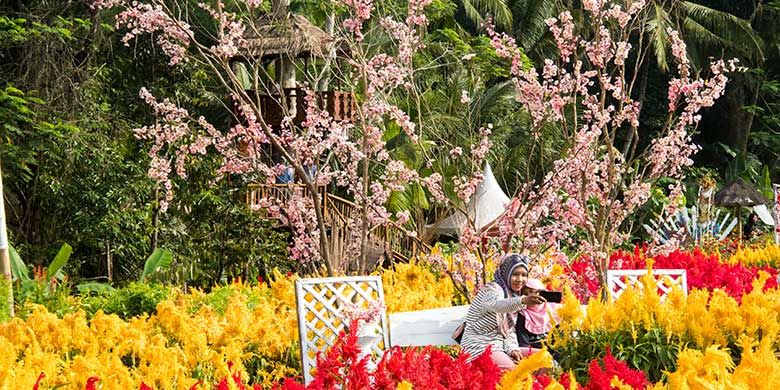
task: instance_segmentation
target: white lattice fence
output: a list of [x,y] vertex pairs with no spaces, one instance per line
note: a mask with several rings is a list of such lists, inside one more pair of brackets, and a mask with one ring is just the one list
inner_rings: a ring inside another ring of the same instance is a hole
[[[618,298],[629,285],[638,286],[642,286],[642,278],[647,274],[648,270],[607,270],[607,286],[610,297],[614,300]],[[687,294],[687,281],[686,270],[682,269],[656,269],[652,271],[652,276],[655,280],[658,295],[663,299],[676,286],[680,288],[683,292]]]
[[[366,308],[374,301],[384,302],[382,281],[380,276],[360,276],[358,277],[342,277],[303,279],[295,281],[299,333],[301,352],[301,359],[305,383],[308,384],[312,378],[312,370],[316,365],[316,356],[318,351],[324,352],[327,348],[333,345],[339,333],[345,330],[346,324],[341,312],[345,302]],[[386,315],[382,315],[378,323],[370,332],[380,338],[378,343],[372,346],[372,352],[379,356],[389,344]]]

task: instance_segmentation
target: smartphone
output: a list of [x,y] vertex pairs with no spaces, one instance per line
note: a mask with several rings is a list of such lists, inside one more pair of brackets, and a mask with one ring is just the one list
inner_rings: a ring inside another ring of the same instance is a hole
[[539,295],[544,298],[547,302],[554,303],[561,303],[562,301],[562,292],[558,291],[551,291],[541,290],[540,292],[539,290]]

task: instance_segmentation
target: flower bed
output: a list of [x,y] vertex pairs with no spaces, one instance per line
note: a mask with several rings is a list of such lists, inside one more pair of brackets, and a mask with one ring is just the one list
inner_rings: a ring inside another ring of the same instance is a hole
[[[610,257],[610,269],[646,269],[650,263],[654,269],[686,269],[689,289],[705,289],[709,290],[722,289],[731,296],[738,299],[744,294],[751,291],[753,282],[761,271],[766,272],[770,276],[764,288],[777,288],[778,269],[758,260],[762,255],[763,250],[739,251],[729,260],[725,261],[716,253],[706,253],[698,248],[691,251],[675,250],[667,254],[658,255],[651,257],[646,256],[638,245],[633,252],[623,251],[614,251]],[[572,263],[570,267],[571,272],[584,288],[579,289],[577,294],[584,303],[589,297],[598,296],[599,287],[598,276],[592,263],[586,258],[580,258]],[[774,249],[767,249],[768,253],[774,253]]]
[[[659,267],[688,269],[691,290],[687,296],[675,290],[662,303],[648,277],[645,291],[629,288],[614,304],[590,299],[585,313],[569,285],[560,311],[561,323],[551,336],[551,348],[560,354],[560,369],[551,369],[542,376],[537,370],[553,366],[549,354],[537,354],[500,379],[490,374],[496,372],[489,361],[479,359],[470,364],[455,351],[436,348],[395,350],[385,355],[374,373],[364,370],[349,335],[320,359],[319,378],[310,388],[330,388],[338,383],[347,388],[365,388],[367,379],[375,388],[470,388],[463,384],[486,383],[488,388],[556,389],[565,388],[685,388],[698,380],[704,387],[770,388],[780,374],[780,362],[775,355],[780,339],[780,292],[777,288],[777,271],[768,264],[731,259],[727,262],[712,254],[679,251],[650,259],[638,251],[613,253],[611,261],[625,268],[642,268],[651,260]],[[99,312],[91,318],[81,311],[59,317],[38,306],[31,309],[27,319],[18,318],[0,324],[0,373],[0,388],[131,389],[233,389],[282,387],[288,389],[300,389],[293,283],[295,276],[276,274],[272,281],[255,286],[237,284],[216,288],[211,293],[174,291],[157,306],[156,314],[125,319]],[[436,276],[425,264],[411,263],[382,273],[386,291],[386,304],[390,311],[404,311],[446,306],[456,300],[450,279]],[[738,252],[734,256],[758,258],[756,248],[753,252]],[[731,280],[724,290],[716,285]],[[585,263],[574,262],[572,270]]]

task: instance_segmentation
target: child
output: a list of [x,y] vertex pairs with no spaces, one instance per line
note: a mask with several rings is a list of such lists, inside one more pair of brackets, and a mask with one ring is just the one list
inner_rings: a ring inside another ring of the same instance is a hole
[[[542,348],[542,344],[547,335],[554,325],[551,320],[550,315],[554,313],[553,303],[544,303],[533,305],[529,305],[519,312],[515,327],[517,335],[518,344],[526,357]],[[521,295],[526,296],[538,295],[539,291],[545,290],[545,286],[537,279],[528,279],[521,291]]]

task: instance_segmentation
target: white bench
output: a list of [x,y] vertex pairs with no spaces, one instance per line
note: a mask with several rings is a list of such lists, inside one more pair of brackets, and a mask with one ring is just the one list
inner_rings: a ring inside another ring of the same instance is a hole
[[[450,307],[408,312],[390,313],[389,318],[390,346],[400,346],[455,345],[457,344],[451,337],[456,327],[464,321],[469,305]],[[608,286],[611,299],[616,299],[630,285],[636,286],[641,285],[641,278],[647,274],[647,270],[608,270]],[[676,286],[682,289],[683,293],[687,293],[687,284],[686,271],[682,269],[656,269],[653,273],[659,293],[662,299]],[[582,304],[583,313],[587,306]]]
[[469,305],[457,306],[417,311],[393,313],[389,314],[390,346],[416,346],[439,345],[454,345],[458,344],[451,338],[452,333],[465,319]]

